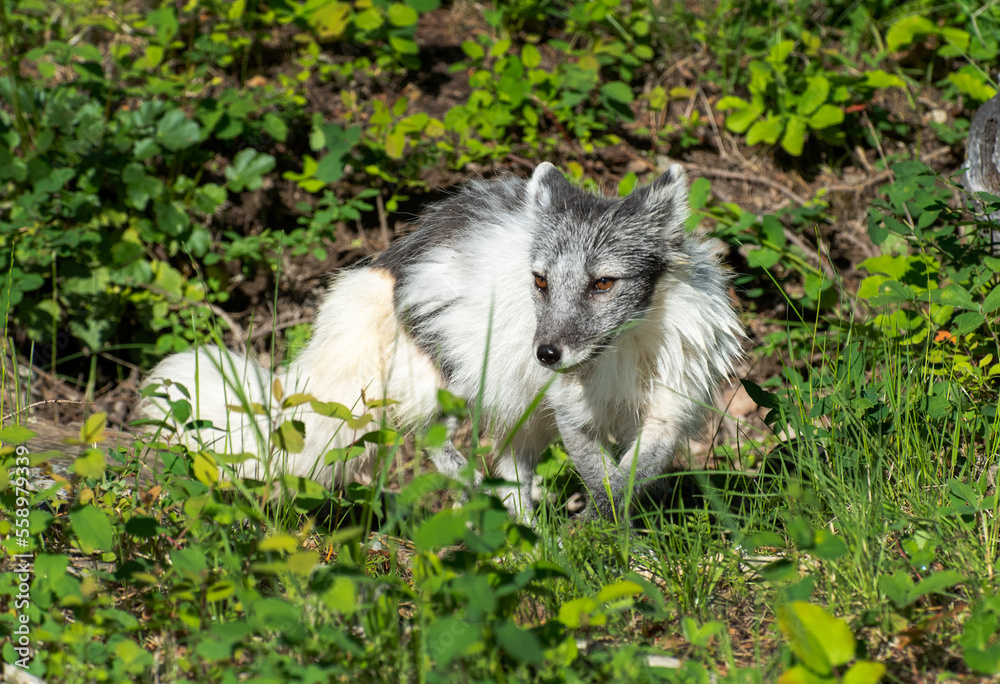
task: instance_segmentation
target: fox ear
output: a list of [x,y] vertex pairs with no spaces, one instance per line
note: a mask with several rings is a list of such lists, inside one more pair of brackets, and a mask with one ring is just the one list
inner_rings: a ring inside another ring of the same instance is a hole
[[688,198],[688,189],[685,171],[679,164],[672,164],[667,171],[649,186],[640,190],[646,191],[641,195],[644,213],[650,221],[649,225],[655,229],[666,246],[671,249],[679,247],[684,237],[684,224],[689,214]]
[[685,204],[688,190],[685,171],[680,164],[671,164],[667,171],[662,175],[650,186],[647,201],[650,206],[662,206],[666,205],[681,206]]
[[562,190],[572,188],[561,172],[555,166],[548,162],[543,162],[537,166],[527,184],[527,205],[543,210],[549,207],[555,194]]

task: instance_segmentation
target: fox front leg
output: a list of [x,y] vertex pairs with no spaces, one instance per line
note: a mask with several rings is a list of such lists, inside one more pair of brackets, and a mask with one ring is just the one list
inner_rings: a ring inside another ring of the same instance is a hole
[[[600,516],[617,523],[631,525],[631,517],[625,506],[626,500],[634,501],[650,481],[662,474],[675,456],[679,441],[680,430],[673,421],[647,420],[640,435],[626,452],[620,462],[616,462],[613,456],[601,447],[600,443],[581,429],[561,429],[563,441],[578,472],[589,490],[591,502],[584,514],[585,519]],[[631,487],[631,497],[627,495]]]
[[583,515],[583,519],[592,519],[600,516],[619,523],[625,522],[625,513],[623,509],[624,493],[628,485],[629,472],[623,472],[612,454],[602,448],[601,442],[590,435],[585,428],[567,425],[560,420],[560,436],[573,464],[588,490],[591,500]]

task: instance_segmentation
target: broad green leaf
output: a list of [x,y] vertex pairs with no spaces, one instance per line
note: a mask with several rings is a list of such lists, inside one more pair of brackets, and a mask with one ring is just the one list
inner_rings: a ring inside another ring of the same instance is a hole
[[778,626],[789,641],[789,646],[805,665],[818,674],[828,676],[832,673],[832,668],[846,663],[854,657],[855,649],[855,640],[846,622],[829,614],[821,607],[802,601],[795,601],[779,610]]
[[381,11],[375,7],[369,7],[357,13],[354,17],[354,23],[356,27],[364,31],[372,31],[376,30],[383,25],[385,20]]
[[803,116],[809,116],[814,113],[817,109],[827,101],[830,89],[830,84],[827,78],[820,73],[808,79],[806,87],[804,91],[799,97],[797,109],[798,113]]
[[100,478],[106,470],[106,459],[104,454],[100,450],[91,448],[84,451],[80,456],[75,459],[71,470],[86,479],[93,479]]
[[82,444],[92,444],[102,442],[105,438],[105,430],[107,419],[106,411],[90,415],[81,427],[79,435],[79,442]]
[[778,678],[778,684],[835,684],[836,680],[828,677],[822,677],[814,673],[808,668],[801,665],[796,665],[785,672]]
[[583,597],[563,603],[559,611],[558,620],[569,629],[576,629],[586,626],[600,626],[606,622],[607,616],[602,612],[593,613],[597,610],[598,604],[593,598]]
[[423,522],[414,534],[414,541],[419,549],[431,551],[455,544],[461,541],[465,536],[467,517],[460,509],[446,509],[435,514]]
[[508,656],[517,661],[537,665],[544,661],[544,656],[537,637],[534,633],[520,628],[512,622],[504,620],[495,630],[495,635],[499,644],[504,650]]
[[625,597],[635,596],[643,592],[642,587],[635,583],[627,580],[623,580],[607,586],[603,587],[596,597],[597,602],[602,603],[609,603]]
[[963,658],[965,662],[973,671],[990,675],[996,675],[1000,674],[1000,642],[981,649],[966,647],[963,651]]
[[837,536],[824,528],[820,528],[815,531],[814,546],[812,552],[824,559],[835,560],[845,555],[848,551],[847,545]]
[[220,479],[220,473],[219,468],[215,460],[211,455],[204,451],[198,451],[193,454],[192,459],[192,470],[196,479],[207,486],[213,486],[219,483]]
[[481,648],[482,633],[476,624],[454,616],[448,616],[430,625],[427,629],[425,641],[427,643],[428,653],[434,663],[441,667],[446,666],[458,656],[475,652]]
[[318,39],[325,41],[339,38],[344,32],[348,24],[352,5],[334,0],[308,0],[305,5],[305,15],[309,24]]
[[88,505],[68,513],[73,533],[76,537],[82,551],[86,554],[90,554],[100,551],[106,551],[114,549],[114,536],[112,526],[105,512],[93,505]]
[[305,426],[303,422],[299,420],[284,420],[271,435],[273,441],[277,446],[280,449],[290,453],[300,453],[304,448],[305,430]]
[[948,79],[960,92],[981,102],[985,102],[993,97],[997,94],[997,90],[981,75],[977,73],[971,73],[964,71],[959,71],[948,75]]
[[263,130],[275,140],[279,142],[286,142],[289,130],[287,124],[284,119],[273,112],[266,112],[262,119],[262,124]]
[[850,667],[843,677],[842,684],[876,684],[881,681],[885,673],[886,668],[883,664],[866,661],[859,661]]
[[781,147],[793,156],[800,156],[803,151],[807,125],[805,120],[797,115],[792,115],[788,120],[784,134],[781,140]]
[[225,169],[228,187],[234,192],[251,191],[259,189],[263,183],[263,176],[274,168],[276,162],[273,156],[261,153],[251,148],[247,148],[237,153],[233,160],[232,164]]
[[388,9],[388,16],[391,24],[398,27],[403,27],[415,25],[418,21],[419,15],[414,9],[403,3],[392,3]]
[[887,88],[894,87],[905,88],[905,83],[900,77],[886,72],[882,70],[873,70],[865,73],[865,78],[863,85],[872,88]]
[[824,129],[842,123],[844,119],[844,113],[842,109],[832,104],[824,104],[808,118],[808,123],[811,128],[819,130]]
[[783,64],[794,49],[795,44],[794,40],[787,39],[778,42],[772,46],[769,55],[769,61],[770,61],[776,64]]
[[938,54],[949,57],[960,57],[968,51],[972,37],[969,32],[957,27],[949,26],[945,26],[939,28],[939,34],[945,41],[948,44],[939,48]]
[[541,62],[541,55],[537,47],[532,44],[528,43],[523,46],[521,54],[521,60],[525,67],[529,68],[535,68],[539,66]]
[[461,44],[461,48],[466,55],[471,59],[476,60],[481,60],[485,55],[484,48],[478,43],[472,40],[466,40]]
[[19,425],[8,425],[0,430],[0,441],[7,444],[21,444],[26,442],[35,437],[36,433],[31,430]]
[[940,593],[944,590],[965,581],[965,577],[960,573],[954,570],[942,570],[926,577],[916,584],[912,591],[914,598],[930,594]]
[[767,269],[772,267],[780,260],[781,256],[779,252],[768,248],[762,248],[758,249],[747,249],[747,262],[750,267],[757,268]]
[[742,98],[735,96],[725,96],[720,99],[716,105],[716,109],[719,111],[724,111],[732,109],[737,110],[742,110],[751,107],[751,104]]
[[784,118],[778,115],[769,113],[764,120],[760,120],[753,124],[746,133],[746,141],[748,145],[754,145],[763,142],[770,144],[776,143],[784,130],[785,122]]
[[380,430],[368,432],[357,441],[388,446],[398,446],[402,444],[403,440],[401,434],[389,429],[380,429]]
[[891,575],[883,575],[879,577],[878,586],[886,595],[896,608],[902,608],[910,604],[916,597],[911,594],[914,586],[912,579],[902,570],[897,570]]
[[606,98],[621,103],[628,104],[634,101],[634,94],[630,86],[621,81],[611,81],[601,86],[601,93]]
[[322,596],[322,600],[330,609],[343,614],[350,615],[354,613],[357,608],[358,602],[357,590],[355,584],[348,577],[337,577],[331,586]]
[[990,314],[1000,309],[1000,286],[997,286],[987,295],[982,304],[982,311],[986,314]]
[[157,126],[156,133],[156,141],[165,148],[171,151],[178,151],[192,146],[200,142],[201,128],[198,123],[188,118],[184,112],[178,109],[171,109],[163,117]]
[[751,105],[745,108],[738,110],[726,117],[725,124],[727,129],[734,133],[741,134],[745,132],[760,116],[760,112]]
[[392,159],[402,159],[405,148],[406,140],[405,134],[401,131],[393,131],[386,136],[384,147],[386,154]]
[[258,545],[259,550],[264,551],[280,551],[286,553],[293,553],[298,547],[298,539],[291,535],[281,534],[267,537],[261,540]]
[[208,602],[217,602],[230,598],[235,592],[236,586],[234,582],[230,580],[220,580],[207,587],[205,597]]
[[895,52],[912,44],[918,36],[931,35],[937,33],[937,28],[932,21],[921,15],[915,14],[900,19],[891,26],[886,35],[886,47],[891,52]]
[[159,198],[163,191],[163,183],[159,180],[146,174],[143,166],[136,162],[131,162],[122,169],[122,179],[125,183],[127,204],[140,211],[144,211],[149,200]]
[[963,286],[953,283],[930,293],[932,301],[936,301],[944,305],[973,310],[978,308],[969,292]]

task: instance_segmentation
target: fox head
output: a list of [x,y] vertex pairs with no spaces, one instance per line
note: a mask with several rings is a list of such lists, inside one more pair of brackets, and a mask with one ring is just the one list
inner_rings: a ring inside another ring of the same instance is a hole
[[681,166],[675,164],[653,184],[639,188],[623,200],[600,197],[574,188],[551,163],[540,164],[527,184],[527,209],[532,212],[536,230],[531,253],[531,277],[536,313],[534,351],[538,362],[555,370],[569,369],[595,356],[624,329],[645,316],[660,277],[683,258],[684,222],[688,214],[686,177]]

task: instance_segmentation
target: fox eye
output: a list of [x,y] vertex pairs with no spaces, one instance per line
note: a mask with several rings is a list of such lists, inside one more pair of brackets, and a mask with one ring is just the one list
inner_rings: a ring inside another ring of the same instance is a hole
[[605,292],[611,289],[617,281],[613,278],[604,277],[597,280],[593,283],[593,288],[600,292]]
[[547,289],[547,280],[544,276],[536,274],[534,279],[535,284],[538,289],[543,291]]

